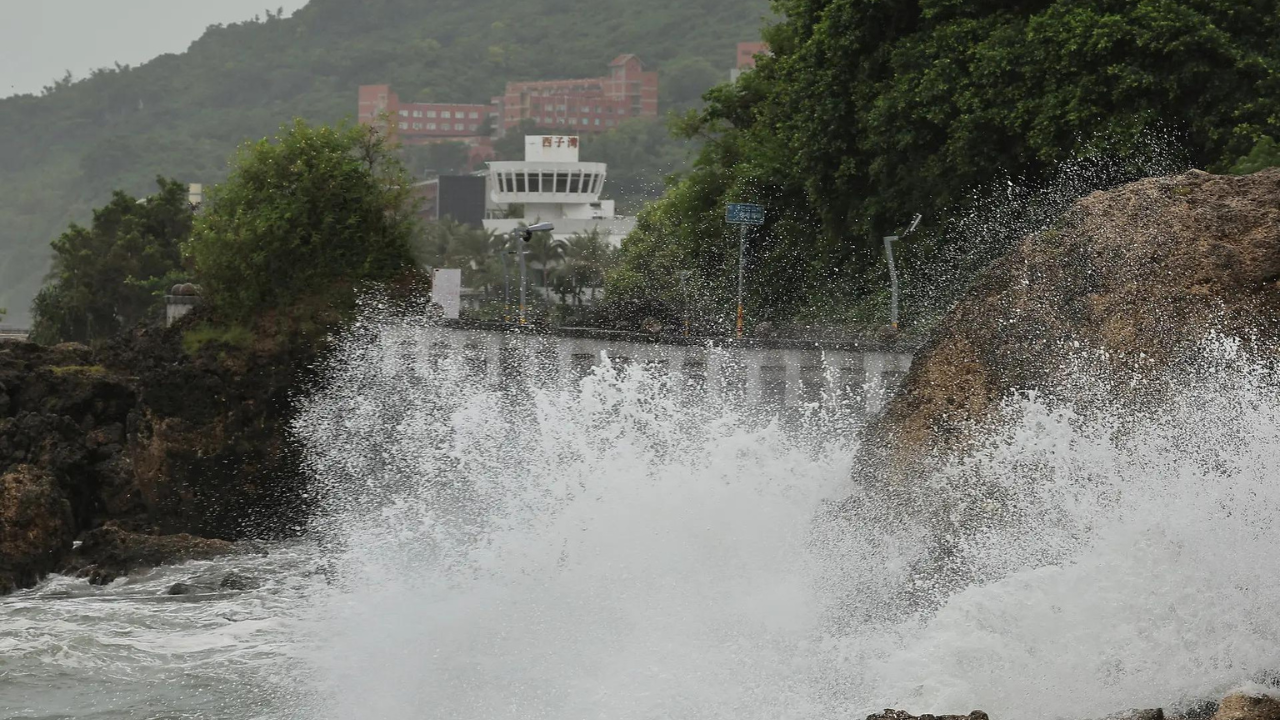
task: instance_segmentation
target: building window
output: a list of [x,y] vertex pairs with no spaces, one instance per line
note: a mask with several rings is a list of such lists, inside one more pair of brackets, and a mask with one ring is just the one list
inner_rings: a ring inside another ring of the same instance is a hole
[[419,130],[423,129],[423,127],[422,123],[413,123],[412,128],[415,130]]
[[427,117],[430,118],[436,118],[437,116],[437,112],[433,110],[429,111],[427,111]]
[[576,117],[572,117],[570,118],[569,119],[569,124],[572,125],[577,125],[577,119]]
[[607,120],[606,121],[605,125],[611,127],[615,125],[615,121],[611,119]]
[[400,110],[398,114],[402,117],[408,117],[410,113],[406,110]]
[[427,123],[427,126],[426,126],[428,130],[437,130],[437,124],[435,123]]
[[570,176],[568,188],[568,193],[576,194],[580,192],[581,188],[581,174],[575,173]]
[[399,125],[399,129],[404,130],[409,128],[409,123],[405,122],[400,122]]
[[557,119],[558,124],[562,124],[561,125],[565,124],[565,118],[562,117]]
[[418,110],[414,110],[412,114],[413,118],[421,118],[422,116],[422,111]]
[[598,126],[602,123],[601,122],[600,118],[595,118],[594,121],[594,125]]
[[469,113],[469,118],[472,119],[477,119],[479,118],[479,114],[480,113],[473,111]]
[[539,177],[536,173],[529,176],[529,192],[534,193],[540,192],[540,186]]
[[470,131],[474,132],[478,131],[479,127],[478,125],[472,124],[469,128]]
[[542,120],[544,124],[548,124],[549,125],[554,123],[553,119],[548,117],[543,117]]
[[450,111],[442,111],[441,116],[441,118],[446,119],[450,119],[451,115]]
[[454,124],[454,129],[458,131],[461,131],[465,129],[465,127],[463,123],[458,123]]
[[525,192],[525,174],[522,172],[516,175],[516,192],[521,193]]
[[555,193],[565,193],[568,189],[568,174],[558,173],[556,175]]

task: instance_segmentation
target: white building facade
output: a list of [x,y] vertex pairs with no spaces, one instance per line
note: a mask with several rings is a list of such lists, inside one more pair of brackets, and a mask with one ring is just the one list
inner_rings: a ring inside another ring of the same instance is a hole
[[[567,239],[576,234],[586,234],[596,230],[613,247],[619,246],[623,238],[634,229],[636,218],[616,216],[614,201],[600,199],[607,175],[607,166],[603,163],[579,162],[579,137],[577,136],[525,136],[525,161],[490,161],[486,185],[489,218],[483,221],[486,229],[499,233],[508,233],[523,225],[549,221],[556,226],[552,234],[556,239]],[[523,207],[520,217],[502,218],[512,206]]]

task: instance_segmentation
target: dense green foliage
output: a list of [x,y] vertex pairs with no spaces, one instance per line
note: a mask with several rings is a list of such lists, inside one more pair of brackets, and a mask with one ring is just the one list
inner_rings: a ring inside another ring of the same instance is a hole
[[749,304],[758,319],[812,312],[812,303],[854,308],[884,285],[881,239],[920,212],[926,216],[924,237],[941,249],[960,241],[951,222],[964,214],[977,189],[1009,179],[1019,184],[1043,183],[1071,158],[1107,157],[1141,167],[1153,139],[1179,148],[1190,164],[1215,170],[1255,167],[1241,159],[1252,152],[1263,165],[1275,147],[1258,141],[1280,130],[1280,4],[1275,0],[1040,0],[1013,2],[942,0],[774,0],[782,19],[763,33],[775,53],[734,85],[720,86],[708,95],[708,107],[685,122],[683,132],[707,140],[693,171],[643,216],[638,232],[624,245],[625,267],[610,279],[615,300],[670,315],[678,300],[677,270],[688,269],[703,281],[705,312],[715,314],[729,308],[737,257],[736,237],[721,221],[726,201],[761,201],[770,207],[767,224],[751,238],[748,252]]
[[1280,167],[1280,145],[1271,136],[1264,136],[1259,139],[1250,153],[1240,159],[1232,166],[1231,171],[1236,174],[1250,174],[1267,168]]
[[[447,219],[429,225],[413,239],[414,258],[425,267],[461,267],[464,286],[479,291],[484,299],[500,305],[505,303],[508,291],[514,299],[519,290],[518,251],[522,242],[514,237],[471,227]],[[604,283],[605,274],[616,264],[617,253],[598,232],[573,235],[566,240],[555,239],[548,233],[537,233],[524,248],[527,262],[527,280],[529,288],[547,288],[564,303],[581,304],[586,300],[594,300]]]
[[357,85],[389,81],[405,100],[486,102],[511,80],[599,76],[616,55],[629,51],[660,72],[662,109],[688,107],[733,65],[735,43],[756,38],[767,0],[532,0],[510,3],[493,0],[315,0],[292,17],[213,27],[184,54],[164,56],[142,66],[107,68],[84,80],[53,82],[43,97],[23,96],[0,100],[0,305],[9,307],[12,321],[21,324],[49,263],[48,243],[70,220],[86,221],[92,209],[107,201],[113,188],[143,194],[156,173],[211,185],[226,176],[225,159],[241,142],[268,136],[282,123],[300,117],[314,123],[332,123],[355,115]]
[[163,310],[163,293],[171,286],[186,279],[181,267],[180,245],[191,236],[193,214],[184,184],[160,178],[158,193],[142,200],[118,191],[107,205],[95,211],[89,228],[73,225],[53,242],[54,261],[49,283],[34,300],[32,338],[38,342],[89,341],[106,338],[150,315],[158,316]]
[[207,299],[228,319],[246,321],[265,310],[291,303],[297,298],[321,295],[339,300],[352,297],[351,290],[362,282],[390,280],[411,266],[410,243],[414,225],[407,177],[379,134],[366,127],[313,127],[299,121],[282,129],[279,138],[248,144],[238,154],[229,178],[210,192],[187,247]]

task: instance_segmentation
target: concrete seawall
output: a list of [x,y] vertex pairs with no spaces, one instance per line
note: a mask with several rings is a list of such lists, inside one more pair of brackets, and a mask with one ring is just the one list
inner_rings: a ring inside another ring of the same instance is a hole
[[546,332],[479,330],[449,328],[431,349],[433,358],[461,356],[475,374],[496,385],[507,379],[532,372],[545,379],[579,379],[606,361],[616,366],[641,365],[671,372],[716,394],[730,394],[751,405],[784,408],[839,401],[861,403],[869,416],[881,412],[886,397],[897,388],[910,367],[913,354],[904,351],[860,348],[856,344],[790,340],[727,341],[722,339],[667,338],[580,329]]

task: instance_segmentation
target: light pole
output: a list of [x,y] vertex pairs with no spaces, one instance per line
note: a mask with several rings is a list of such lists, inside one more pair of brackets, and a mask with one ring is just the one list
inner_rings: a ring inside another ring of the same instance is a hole
[[504,322],[510,322],[510,295],[508,265],[507,256],[515,252],[504,249],[499,252],[504,274],[504,311],[503,318]]
[[679,272],[683,297],[684,309],[684,322],[683,335],[688,338],[690,328],[689,311],[688,292],[687,281],[691,273],[689,270],[683,270]]
[[898,329],[899,311],[899,287],[892,247],[892,243],[901,239],[915,230],[922,218],[921,214],[916,214],[909,226],[901,235],[893,235],[884,237],[884,241],[889,269],[891,290],[890,324],[893,329]]
[[544,222],[522,228],[515,231],[523,242],[519,246],[518,250],[520,271],[519,303],[519,324],[523,326],[526,322],[526,264],[525,255],[527,243],[531,241],[534,232],[550,231],[554,229],[554,225],[548,222]]

